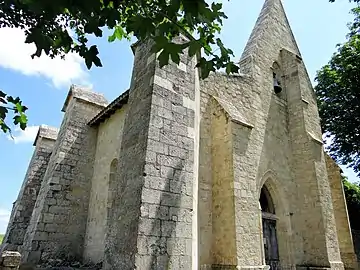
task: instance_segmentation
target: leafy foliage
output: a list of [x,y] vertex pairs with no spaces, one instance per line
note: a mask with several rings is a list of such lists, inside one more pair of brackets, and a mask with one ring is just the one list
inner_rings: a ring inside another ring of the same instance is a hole
[[[233,52],[224,46],[220,38],[216,38],[216,34],[220,33],[223,20],[227,18],[222,9],[222,3],[207,4],[205,0],[80,0],[76,1],[68,0],[49,1],[29,0],[0,0],[0,27],[14,27],[24,29],[26,36],[26,43],[32,43],[36,45],[36,50],[31,57],[39,57],[44,53],[51,57],[59,56],[63,57],[70,52],[77,53],[83,58],[88,69],[94,65],[98,67],[102,66],[97,46],[89,43],[89,36],[102,37],[105,26],[112,31],[112,35],[107,38],[109,42],[125,39],[129,39],[133,36],[139,40],[150,38],[155,41],[154,52],[161,52],[158,57],[161,66],[167,65],[170,59],[175,63],[179,63],[180,55],[187,47],[190,56],[199,55],[202,50],[206,55],[199,58],[198,66],[201,71],[201,77],[206,78],[211,71],[224,68],[227,73],[236,73],[239,69],[231,59]],[[175,44],[172,39],[180,34],[186,36],[189,41],[182,45]]]
[[349,182],[347,178],[343,176],[343,184],[348,211],[350,224],[352,229],[359,230],[360,230],[360,219],[358,218],[360,214],[360,187],[358,183],[357,184]]
[[338,50],[332,57],[328,64],[323,67],[319,70],[315,79],[317,83],[315,89],[318,99],[318,103],[321,120],[321,125],[324,133],[333,136],[332,143],[328,148],[329,154],[338,162],[344,165],[350,165],[360,176],[360,78],[360,36],[359,32],[360,10],[358,7],[352,10],[356,17],[353,24],[349,25],[350,31],[347,41],[343,44],[337,46]]
[[11,128],[6,124],[5,119],[9,112],[9,111],[13,112],[14,116],[13,117],[13,121],[14,125],[19,125],[19,126],[23,131],[26,127],[27,123],[27,117],[25,114],[26,109],[27,110],[26,106],[22,105],[22,102],[19,97],[14,98],[11,96],[6,95],[5,93],[0,90],[0,126],[1,130],[5,133],[7,133],[7,132],[11,134]]
[[[222,9],[222,3],[207,4],[205,0],[85,0],[74,1],[70,0],[50,1],[26,0],[1,0],[0,5],[0,27],[18,27],[24,29],[26,34],[26,43],[34,43],[37,47],[32,57],[39,56],[44,53],[52,57],[59,55],[63,56],[69,52],[74,52],[83,57],[88,68],[93,65],[102,66],[97,46],[89,44],[89,35],[102,37],[104,27],[112,28],[113,34],[107,39],[111,42],[117,40],[128,39],[133,36],[140,40],[151,38],[155,40],[155,51],[163,50],[159,57],[163,65],[167,64],[169,57],[175,62],[179,62],[179,55],[184,49],[190,47],[190,55],[195,55],[203,49],[205,53],[210,59],[201,58],[199,66],[202,70],[203,77],[207,76],[210,72],[224,67],[228,72],[237,72],[238,68],[230,59],[233,52],[225,47],[221,41],[214,36],[221,31],[223,19],[227,18]],[[185,35],[189,40],[186,44],[180,46],[172,42],[173,37],[181,34]],[[216,46],[220,49],[220,55],[215,54],[212,47]],[[74,36],[70,35],[68,29],[73,32]],[[197,33],[197,39],[191,34]]]

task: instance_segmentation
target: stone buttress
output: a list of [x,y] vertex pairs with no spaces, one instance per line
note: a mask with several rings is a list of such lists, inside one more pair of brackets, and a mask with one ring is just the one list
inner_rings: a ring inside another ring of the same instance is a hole
[[336,223],[336,227],[339,241],[339,245],[341,257],[344,264],[345,269],[358,269],[359,266],[355,252],[352,234],[350,226],[348,213],[341,173],[341,169],[336,163],[330,156],[326,155],[326,163],[328,176],[331,188],[333,205],[334,205],[334,212]]
[[[111,219],[106,240],[104,269],[120,269],[124,270],[141,269],[198,269],[196,265],[196,245],[194,250],[197,228],[192,226],[196,221],[196,210],[193,205],[196,198],[193,186],[197,181],[197,169],[198,125],[196,120],[199,116],[199,97],[197,72],[194,59],[189,58],[185,52],[179,65],[172,63],[162,69],[159,68],[155,56],[151,51],[151,44],[147,41],[134,46],[135,55],[134,66],[128,104],[128,113],[125,122],[116,180],[117,186],[113,195]],[[184,42],[181,37],[178,42]]]
[[[244,75],[236,76],[228,76],[221,74],[213,74],[201,84],[200,165],[199,188],[199,244],[200,264],[202,268],[217,267],[224,269],[263,269],[267,263],[273,269],[305,269],[343,269],[346,256],[341,258],[330,185],[328,178],[316,99],[310,80],[284,11],[281,0],[266,0],[240,61],[240,68]],[[266,192],[272,210],[259,208],[260,193]],[[273,226],[275,234],[271,236],[263,234],[264,224]],[[281,85],[281,91],[275,93],[275,85]]]
[[96,130],[86,125],[97,113],[107,105],[104,96],[72,85],[63,108],[65,113],[51,157],[44,178],[26,234],[22,251],[22,260],[27,262],[36,263],[50,259],[81,260],[82,258],[89,199],[93,169],[93,163],[96,141]]
[[58,129],[42,125],[39,128],[34,144],[35,147],[34,152],[29,164],[27,172],[19,193],[17,200],[14,202],[12,211],[6,233],[3,240],[2,247],[3,250],[10,250],[15,251],[22,246],[24,238],[34,207],[50,158],[58,133]]
[[[161,269],[208,270],[212,269],[275,270],[330,270],[357,269],[340,175],[334,162],[325,157],[315,94],[283,7],[281,0],[265,0],[265,3],[239,63],[241,73],[229,76],[224,73],[211,73],[206,80],[200,81],[195,58],[188,57],[187,52],[180,56],[180,65],[172,63],[160,69],[149,40],[133,44],[134,66],[130,88],[105,108],[107,102],[102,95],[72,86],[64,106],[65,115],[56,140],[56,135],[47,136],[44,127],[40,128],[34,155],[18,199],[14,207],[5,240],[8,247],[22,251],[23,261],[36,263],[53,259],[74,260],[95,263],[103,262],[103,269],[139,270]],[[176,42],[187,42],[183,37],[177,37]],[[25,211],[23,203],[31,205]]]
[[[316,97],[280,0],[267,0],[244,52],[242,60],[251,57],[253,67],[251,73],[255,81],[260,85],[260,95],[263,117],[267,122],[263,129],[266,148],[254,156],[261,157],[257,185],[260,190],[266,182],[266,171],[273,171],[275,175],[271,179],[267,187],[274,196],[279,198],[275,205],[278,204],[278,231],[279,251],[289,258],[283,260],[283,267],[287,268],[293,265],[300,269],[310,267],[340,269],[344,267],[341,260],[330,188],[326,167]],[[274,94],[274,74],[279,80],[283,89],[282,93]],[[286,160],[280,164],[274,163],[281,160],[282,155],[276,150],[284,146],[288,148]],[[284,170],[288,165],[290,169],[286,174]],[[279,138],[281,143],[275,145]]]

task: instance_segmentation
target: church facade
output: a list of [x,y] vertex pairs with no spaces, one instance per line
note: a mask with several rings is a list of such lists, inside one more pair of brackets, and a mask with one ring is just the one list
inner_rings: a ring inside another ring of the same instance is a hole
[[318,112],[315,94],[280,0],[266,0],[240,61],[241,74],[231,75],[213,73],[205,80],[200,80],[195,60],[183,54],[179,65],[172,63],[163,68],[159,68],[149,42],[133,44],[134,66],[130,88],[109,104],[103,95],[75,86],[71,87],[63,108],[64,118],[59,129],[41,125],[34,144],[35,150],[17,200],[14,205],[2,249],[21,251],[23,261],[36,263],[57,258],[103,264],[103,269],[139,270],[162,269],[293,269],[358,269],[343,191],[339,167],[324,152]]

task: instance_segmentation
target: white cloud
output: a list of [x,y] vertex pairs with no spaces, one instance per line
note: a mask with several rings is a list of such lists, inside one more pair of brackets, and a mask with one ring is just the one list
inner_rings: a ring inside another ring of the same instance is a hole
[[11,69],[20,72],[25,75],[30,76],[42,76],[51,80],[54,86],[58,88],[63,87],[69,87],[71,83],[87,84],[88,74],[83,68],[82,63],[85,61],[79,56],[73,53],[67,54],[64,60],[59,57],[52,59],[43,54],[40,58],[36,57],[32,60],[31,56],[35,51],[36,48],[34,44],[25,44],[25,34],[21,29],[11,28],[0,28],[0,55],[0,67]]
[[0,208],[0,234],[4,234],[6,231],[7,226],[9,221],[11,212],[9,210]]
[[10,135],[9,134],[8,139],[14,141],[15,144],[22,143],[33,143],[37,134],[39,127],[40,126],[28,126],[24,131],[22,130],[18,127],[14,130],[12,134],[13,138],[12,139]]

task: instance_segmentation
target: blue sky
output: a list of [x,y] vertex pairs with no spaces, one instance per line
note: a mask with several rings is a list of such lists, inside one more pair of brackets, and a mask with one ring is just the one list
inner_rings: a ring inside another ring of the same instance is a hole
[[[13,202],[15,201],[33,151],[32,143],[37,131],[37,127],[42,124],[59,127],[62,119],[61,108],[71,83],[91,85],[95,91],[104,93],[110,102],[129,87],[133,61],[133,56],[128,42],[116,42],[109,44],[106,38],[96,40],[104,68],[93,68],[90,72],[84,67],[82,59],[74,55],[69,55],[65,61],[57,59],[53,60],[43,57],[33,60],[29,56],[35,49],[30,45],[23,44],[24,36],[20,30],[14,29],[0,29],[0,89],[15,96],[20,96],[28,107],[29,127],[25,132],[15,131],[15,140],[11,140],[0,133],[0,185],[3,189],[0,199],[0,233],[4,233]],[[335,45],[344,41],[347,30],[346,23],[352,20],[352,16],[349,11],[352,6],[347,0],[337,0],[336,4],[331,4],[326,0],[283,0],[286,11],[304,60],[313,81],[317,69],[326,64],[335,50]],[[263,4],[265,0],[224,0],[224,9],[229,18],[225,23],[221,37],[226,45],[233,50],[237,59],[239,59],[248,38]],[[359,181],[351,170],[343,168],[347,176],[353,181]]]

